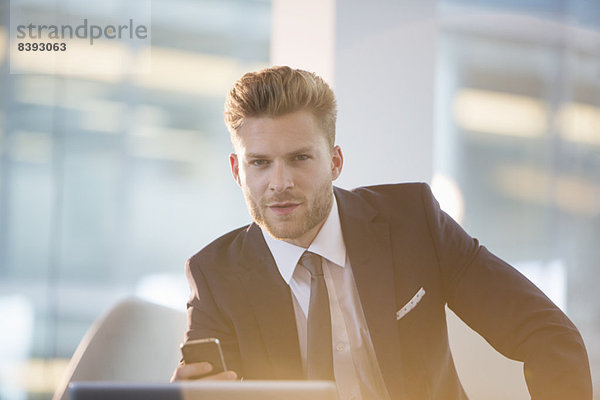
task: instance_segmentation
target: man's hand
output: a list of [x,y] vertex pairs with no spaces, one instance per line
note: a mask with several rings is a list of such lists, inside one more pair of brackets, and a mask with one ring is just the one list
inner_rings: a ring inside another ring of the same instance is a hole
[[199,362],[201,363],[180,364],[174,372],[170,382],[186,380],[237,380],[237,374],[233,371],[227,371],[212,375],[206,375],[210,374],[213,368],[211,364],[207,362]]

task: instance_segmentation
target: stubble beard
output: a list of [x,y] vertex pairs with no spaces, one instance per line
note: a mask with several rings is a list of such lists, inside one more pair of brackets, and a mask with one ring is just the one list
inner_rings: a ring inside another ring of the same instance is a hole
[[313,204],[307,206],[301,214],[296,214],[296,210],[292,215],[284,216],[267,216],[268,208],[266,204],[273,201],[296,201],[300,200],[306,206],[307,198],[299,199],[283,194],[275,198],[265,199],[259,200],[260,204],[252,198],[251,194],[244,188],[243,192],[249,213],[253,219],[260,227],[264,229],[274,238],[280,240],[292,240],[300,237],[325,220],[331,208],[333,197],[332,185],[331,181],[325,181],[316,190]]

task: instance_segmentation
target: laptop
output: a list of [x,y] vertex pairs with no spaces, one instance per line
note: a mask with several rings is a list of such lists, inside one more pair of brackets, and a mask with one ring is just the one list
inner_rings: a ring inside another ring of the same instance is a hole
[[329,381],[250,381],[199,381],[168,383],[135,383],[113,382],[72,382],[69,386],[70,400],[202,400],[206,399],[215,400],[338,400],[336,385]]

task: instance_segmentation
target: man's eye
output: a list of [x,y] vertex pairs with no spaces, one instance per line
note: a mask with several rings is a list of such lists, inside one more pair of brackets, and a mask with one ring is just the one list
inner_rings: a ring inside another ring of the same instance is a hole
[[306,154],[299,154],[294,157],[294,160],[301,161],[303,161],[309,159],[309,156]]
[[256,159],[258,160],[254,160],[250,161],[250,164],[254,166],[263,166],[268,164],[268,161],[263,159]]

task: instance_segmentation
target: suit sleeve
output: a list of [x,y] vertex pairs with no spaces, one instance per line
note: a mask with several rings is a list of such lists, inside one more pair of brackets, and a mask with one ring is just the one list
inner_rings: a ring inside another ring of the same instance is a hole
[[588,357],[581,335],[565,314],[556,306],[533,284],[515,269],[494,255],[472,238],[450,217],[440,209],[428,186],[423,184],[422,200],[430,232],[436,251],[448,306],[473,329],[483,336],[497,351],[512,359],[524,362],[524,375],[533,400],[592,399],[592,387]]
[[188,326],[185,336],[185,341],[203,338],[213,337],[218,338],[221,344],[226,364],[228,369],[236,371],[239,377],[244,375],[241,366],[238,342],[233,325],[226,315],[218,306],[210,289],[205,276],[202,271],[192,260],[188,260],[186,264],[186,274],[190,288],[190,298],[187,304]]

